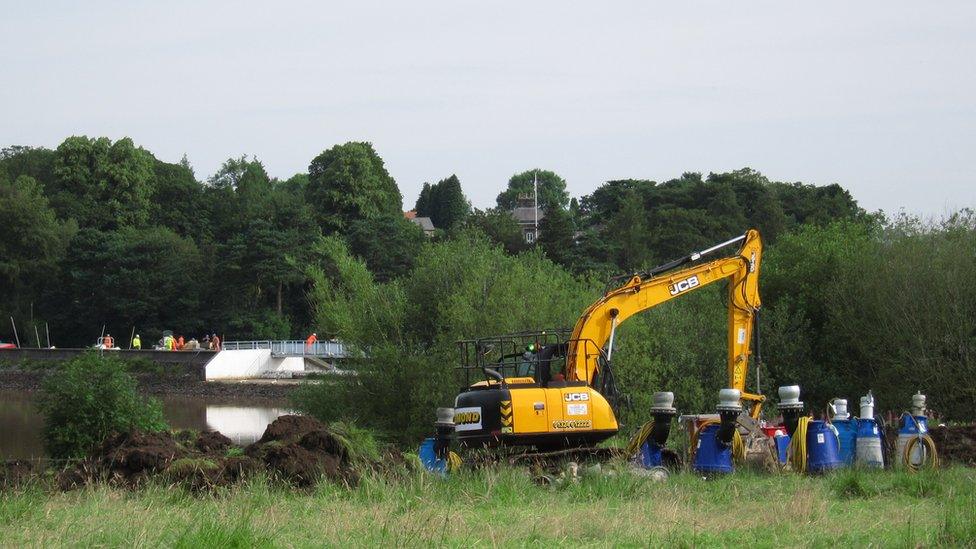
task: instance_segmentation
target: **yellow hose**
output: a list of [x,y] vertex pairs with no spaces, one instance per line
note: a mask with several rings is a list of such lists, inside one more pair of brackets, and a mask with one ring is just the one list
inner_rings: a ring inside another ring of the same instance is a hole
[[[698,429],[693,432],[690,439],[689,457],[690,463],[694,463],[695,454],[697,449],[699,434],[707,426],[715,424],[721,424],[720,420],[714,419],[710,419],[703,422]],[[732,447],[732,455],[734,463],[741,464],[745,458],[745,445],[737,428],[734,432]]]
[[801,472],[806,472],[807,468],[807,451],[806,442],[808,425],[811,420],[809,416],[799,418],[795,432],[791,438],[788,450],[788,462],[792,467],[794,471]]
[[[933,439],[927,434],[920,434],[908,440],[905,446],[901,457],[905,466],[909,471],[915,473],[923,468],[937,469],[939,465],[939,461],[935,443]],[[911,454],[917,444],[924,444],[922,451],[922,462],[917,465],[912,462]],[[921,431],[921,426],[917,419],[913,415],[906,412],[906,415],[911,418],[915,425],[917,431]]]
[[451,450],[448,455],[447,462],[447,472],[453,473],[459,470],[462,464],[462,460],[458,454]]
[[629,458],[637,454],[638,451],[652,431],[654,424],[654,420],[650,420],[644,424],[641,428],[630,440],[626,448],[626,456]]

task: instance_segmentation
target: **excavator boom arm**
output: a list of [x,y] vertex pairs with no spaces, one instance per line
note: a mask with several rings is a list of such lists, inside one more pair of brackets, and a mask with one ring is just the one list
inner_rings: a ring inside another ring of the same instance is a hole
[[[599,359],[617,326],[633,315],[722,280],[729,280],[728,370],[729,386],[740,391],[743,399],[753,402],[753,416],[758,415],[758,408],[764,397],[745,392],[745,387],[755,315],[761,305],[758,282],[762,251],[762,241],[758,231],[751,229],[743,236],[657,268],[642,276],[636,275],[623,285],[606,293],[602,298],[590,306],[578,320],[574,328],[567,357],[567,372],[570,379],[592,383],[599,369]],[[682,265],[726,245],[741,240],[742,244],[738,252],[732,256],[678,269]]]

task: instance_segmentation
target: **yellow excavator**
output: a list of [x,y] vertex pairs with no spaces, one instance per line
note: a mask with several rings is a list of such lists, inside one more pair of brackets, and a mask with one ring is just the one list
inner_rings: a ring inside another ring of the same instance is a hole
[[[613,379],[612,360],[614,339],[619,325],[635,314],[721,281],[728,281],[728,387],[739,390],[749,416],[758,419],[765,396],[746,392],[745,387],[756,318],[761,304],[758,286],[763,244],[758,230],[752,229],[740,236],[640,273],[616,279],[618,286],[608,290],[579,317],[572,331],[559,330],[514,334],[459,342],[467,388],[456,397],[452,418],[439,418],[441,426],[453,423],[454,436],[461,446],[531,445],[543,450],[591,446],[616,434],[619,427],[613,408],[619,396]],[[735,254],[702,263],[698,260],[723,248],[741,243]],[[483,378],[472,383],[472,376]]]

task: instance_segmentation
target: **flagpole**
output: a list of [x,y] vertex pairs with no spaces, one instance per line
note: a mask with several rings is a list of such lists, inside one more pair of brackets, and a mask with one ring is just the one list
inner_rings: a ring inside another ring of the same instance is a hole
[[538,239],[538,186],[537,171],[534,175],[534,236],[534,241]]

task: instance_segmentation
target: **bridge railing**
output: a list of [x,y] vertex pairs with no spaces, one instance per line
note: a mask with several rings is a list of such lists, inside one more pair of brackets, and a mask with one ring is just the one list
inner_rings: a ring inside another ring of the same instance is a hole
[[222,344],[222,350],[256,350],[267,349],[271,351],[272,355],[283,356],[308,356],[328,358],[347,358],[351,355],[345,344],[338,341],[319,341],[309,344],[304,340],[254,340],[250,341],[227,341]]

